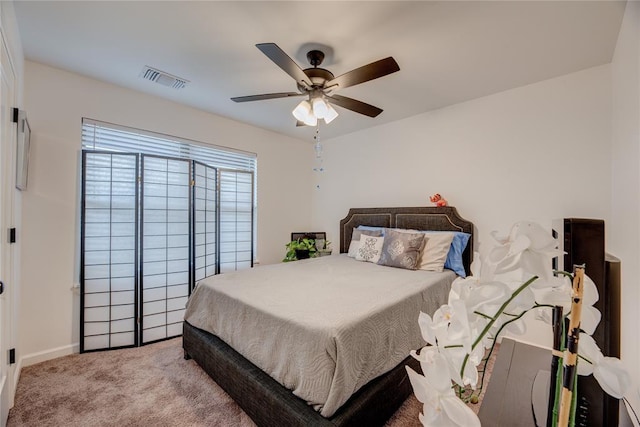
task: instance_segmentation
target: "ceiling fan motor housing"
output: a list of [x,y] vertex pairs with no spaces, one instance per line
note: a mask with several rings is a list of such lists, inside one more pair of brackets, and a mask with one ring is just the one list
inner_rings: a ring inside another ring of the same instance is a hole
[[[325,69],[321,68],[309,68],[302,71],[310,78],[314,89],[323,88],[325,83],[326,82],[334,79],[334,75],[329,71]],[[308,91],[302,85],[298,84],[298,89],[302,92]]]

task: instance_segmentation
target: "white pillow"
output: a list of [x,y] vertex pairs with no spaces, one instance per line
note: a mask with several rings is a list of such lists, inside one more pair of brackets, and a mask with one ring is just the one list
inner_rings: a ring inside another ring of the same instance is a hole
[[426,243],[424,248],[419,266],[419,270],[442,272],[444,268],[444,264],[446,260],[452,241],[454,237],[454,233],[443,232],[433,233],[425,232],[425,237]]
[[382,230],[362,230],[355,228],[357,229],[353,229],[351,242],[348,251],[347,255],[350,257],[355,258],[359,247],[361,235],[380,236],[382,236]]
[[368,236],[363,234],[360,238],[359,244],[355,259],[359,261],[364,261],[373,263],[377,263],[381,255],[384,238],[380,237]]

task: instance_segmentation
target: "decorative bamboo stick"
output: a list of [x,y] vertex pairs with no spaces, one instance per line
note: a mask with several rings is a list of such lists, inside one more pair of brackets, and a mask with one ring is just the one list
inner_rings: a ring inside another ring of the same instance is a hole
[[549,393],[547,419],[547,427],[553,427],[555,418],[554,409],[556,398],[556,393],[558,373],[558,367],[563,356],[562,349],[564,334],[562,333],[563,329],[563,306],[554,306],[552,313],[553,345],[551,368],[550,376]]
[[568,426],[571,409],[572,395],[574,387],[574,381],[576,373],[576,364],[577,360],[581,313],[583,292],[584,288],[584,265],[580,266],[574,266],[574,274],[570,320],[569,325],[567,345],[563,360],[564,373],[563,371],[563,384],[558,422],[558,427],[566,427]]

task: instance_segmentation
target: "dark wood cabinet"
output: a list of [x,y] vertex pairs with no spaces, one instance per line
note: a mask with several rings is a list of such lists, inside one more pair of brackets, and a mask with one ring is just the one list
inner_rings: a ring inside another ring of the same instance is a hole
[[551,363],[551,354],[549,350],[515,341],[506,337],[502,341],[485,395],[478,415],[483,426],[498,427],[536,427],[532,406],[532,389],[535,378],[539,370],[549,370]]

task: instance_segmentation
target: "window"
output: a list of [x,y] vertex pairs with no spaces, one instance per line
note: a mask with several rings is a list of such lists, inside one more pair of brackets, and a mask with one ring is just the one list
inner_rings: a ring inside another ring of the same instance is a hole
[[84,119],[83,123],[81,254],[81,351],[134,346],[180,335],[185,303],[196,282],[211,275],[251,267],[253,258],[255,211],[255,172],[256,158],[254,154],[202,146],[187,141]]

